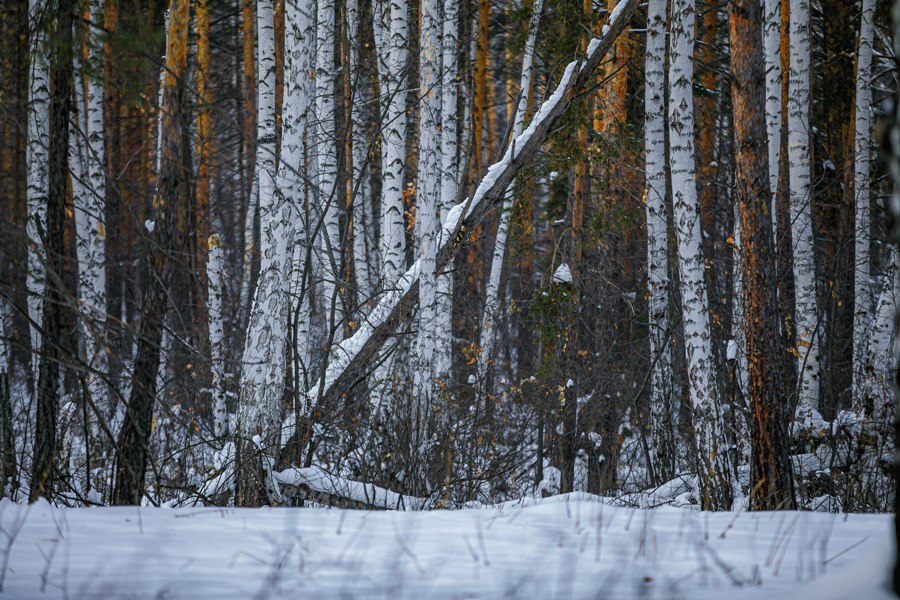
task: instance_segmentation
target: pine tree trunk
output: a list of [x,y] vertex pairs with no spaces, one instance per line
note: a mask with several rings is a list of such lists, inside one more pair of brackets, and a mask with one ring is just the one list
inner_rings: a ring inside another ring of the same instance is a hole
[[65,299],[68,293],[63,284],[65,214],[68,171],[68,141],[73,79],[72,30],[74,5],[70,0],[58,0],[55,10],[55,43],[51,49],[52,81],[49,110],[48,191],[46,210],[46,229],[41,232],[44,244],[47,276],[41,322],[42,340],[39,364],[37,403],[32,471],[29,500],[34,503],[40,496],[52,501],[58,476],[55,472],[58,455],[57,423],[60,395],[59,382],[60,362],[62,357],[61,340]]
[[184,151],[185,106],[186,98],[185,81],[190,0],[172,0],[167,30],[167,43],[163,92],[162,119],[158,186],[148,260],[150,274],[145,280],[131,393],[118,444],[113,504],[140,504],[144,494],[144,477],[147,463],[153,413],[157,390],[156,380],[160,364],[164,312],[168,295],[167,284],[171,275],[175,240],[177,207],[188,195],[187,182],[182,172]]
[[732,106],[736,139],[736,174],[737,194],[741,212],[741,266],[743,278],[744,325],[747,348],[748,388],[752,418],[752,450],[750,507],[759,510],[776,510],[793,507],[792,478],[787,455],[787,433],[785,425],[789,418],[780,367],[780,344],[777,334],[779,322],[776,280],[776,256],[771,214],[771,192],[767,162],[765,98],[766,85],[762,39],[760,3],[756,0],[733,0],[730,5],[731,72],[732,76]]
[[317,203],[322,220],[318,241],[322,268],[322,287],[321,296],[329,330],[334,332],[334,339],[339,342],[342,335],[343,311],[342,285],[340,281],[342,252],[339,217],[341,210],[338,194],[336,143],[334,87],[335,75],[335,5],[333,0],[320,0],[317,4],[317,35],[315,68],[318,175],[318,199]]

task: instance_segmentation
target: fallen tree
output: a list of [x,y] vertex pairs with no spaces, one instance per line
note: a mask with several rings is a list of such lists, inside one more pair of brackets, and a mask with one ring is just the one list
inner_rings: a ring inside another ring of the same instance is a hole
[[[547,140],[559,118],[588,91],[592,89],[596,81],[593,74],[626,26],[638,4],[638,0],[626,0],[615,7],[603,28],[600,36],[591,40],[585,55],[568,64],[553,94],[543,103],[528,127],[508,144],[501,159],[492,165],[479,183],[473,195],[459,203],[450,211],[443,227],[437,259],[437,270],[443,269],[459,251],[464,232],[473,228],[488,210],[503,199],[507,188],[521,170]],[[418,295],[419,265],[418,261],[406,271],[392,288],[384,292],[379,302],[353,335],[331,349],[323,375],[307,393],[308,400],[305,404],[310,411],[317,405],[347,393],[367,375],[367,366],[397,326],[408,319]],[[295,432],[283,446],[279,464],[290,464],[301,444]]]

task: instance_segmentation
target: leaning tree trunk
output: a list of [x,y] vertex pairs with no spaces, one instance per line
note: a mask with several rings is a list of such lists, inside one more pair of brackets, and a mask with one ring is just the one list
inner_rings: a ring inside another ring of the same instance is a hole
[[776,256],[771,214],[772,207],[765,141],[767,137],[764,107],[765,80],[760,3],[756,0],[733,0],[730,5],[732,97],[736,144],[736,188],[741,215],[741,266],[743,278],[743,309],[747,354],[748,391],[751,411],[751,451],[750,507],[759,510],[774,510],[793,507],[792,480],[787,454],[786,423],[789,417],[780,366],[780,339],[778,335],[779,319],[776,278]]
[[670,342],[668,255],[668,228],[666,208],[665,137],[665,101],[666,0],[649,0],[645,67],[645,144],[647,259],[649,340],[651,377],[650,400],[650,427],[648,445],[652,453],[650,462],[657,482],[667,481],[675,472],[675,426],[677,411],[673,405],[672,372],[672,356]]
[[[462,229],[470,230],[476,226],[487,210],[501,201],[508,186],[550,136],[553,127],[571,106],[581,100],[584,91],[595,84],[594,73],[635,10],[639,0],[627,0],[619,6],[599,37],[591,41],[585,56],[568,64],[552,94],[545,100],[525,131],[509,144],[502,158],[491,166],[487,175],[480,181],[471,197],[454,206],[443,228],[437,259],[437,269],[443,268],[461,251]],[[391,284],[356,333],[333,348],[332,358],[317,382],[308,388],[308,412],[320,404],[326,404],[339,395],[347,392],[367,375],[376,355],[395,327],[405,322],[418,296],[418,279],[419,263],[417,262]],[[285,448],[296,448],[296,434],[286,441]]]
[[869,180],[871,133],[872,71],[875,0],[863,0],[862,5],[856,78],[854,187],[855,205],[855,249],[853,345],[853,410],[861,415],[865,410],[868,399],[865,388],[866,375],[864,371],[872,322],[874,300],[870,275],[870,187]]
[[[303,80],[310,68],[309,40],[303,37],[309,33],[310,16],[295,4],[289,2],[286,6],[285,43],[285,86],[281,166],[276,177],[273,153],[271,165],[260,171],[261,266],[259,279],[251,312],[242,363],[238,433],[238,467],[235,504],[250,506],[259,505],[264,498],[266,482],[258,476],[271,469],[270,459],[278,450],[281,400],[284,392],[286,347],[290,306],[290,275],[295,233],[295,206],[302,204],[303,121],[308,103]],[[258,14],[267,21],[259,27],[273,27],[271,6],[258,3]],[[273,112],[270,126],[273,139],[275,125]]]
[[62,332],[62,313],[68,293],[63,282],[65,215],[67,194],[69,121],[71,109],[71,89],[73,76],[72,29],[74,7],[72,1],[58,0],[55,13],[56,43],[52,49],[52,93],[50,97],[48,165],[49,185],[46,209],[46,230],[41,232],[46,259],[46,271],[45,300],[43,304],[41,347],[38,376],[37,412],[30,493],[30,502],[42,497],[52,501],[56,477],[54,471],[57,460],[57,423],[60,393],[60,362],[62,358],[60,339]]
[[818,404],[820,381],[820,338],[815,269],[813,226],[811,208],[810,119],[810,33],[809,0],[790,0],[790,42],[791,46],[788,105],[788,139],[792,248],[795,291],[795,352],[799,385],[797,419],[807,427],[820,418],[818,414]]
[[27,220],[26,231],[28,239],[27,268],[26,282],[33,382],[33,398],[37,395],[39,355],[41,344],[41,324],[46,272],[45,263],[46,259],[42,236],[45,231],[48,191],[50,83],[48,51],[42,24],[42,20],[47,8],[47,0],[29,0],[29,20],[31,28],[29,43],[32,57],[29,78],[28,109],[28,138],[26,154],[27,175]]
[[696,188],[694,155],[693,66],[695,12],[693,0],[673,0],[670,25],[669,100],[669,122],[670,160],[675,229],[678,247],[680,283],[689,394],[692,410],[698,457],[698,468],[703,497],[703,508],[729,508],[731,496],[730,478],[717,397],[716,373],[711,348],[711,333],[700,224],[699,205]]
[[165,74],[163,89],[162,118],[158,187],[155,199],[156,208],[153,220],[154,226],[148,246],[148,261],[149,273],[145,281],[141,306],[142,317],[138,335],[137,350],[132,378],[132,389],[118,444],[113,504],[140,504],[144,493],[144,477],[147,463],[154,405],[156,400],[156,380],[160,362],[164,310],[168,295],[167,284],[171,275],[176,229],[177,205],[189,194],[183,170],[183,147],[186,59],[190,0],[172,0],[167,31]]

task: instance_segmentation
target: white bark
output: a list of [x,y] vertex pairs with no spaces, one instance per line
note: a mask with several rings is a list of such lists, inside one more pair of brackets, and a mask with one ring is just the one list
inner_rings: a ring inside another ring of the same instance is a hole
[[674,222],[678,248],[681,297],[689,395],[692,408],[697,447],[706,485],[713,486],[713,479],[724,474],[727,462],[717,448],[722,446],[722,427],[717,408],[715,367],[711,351],[711,334],[707,288],[705,280],[699,205],[696,189],[694,151],[693,66],[695,11],[693,0],[673,0],[670,24],[669,101],[669,123],[670,159]]
[[813,226],[811,212],[810,130],[809,126],[810,104],[810,31],[809,0],[790,0],[790,62],[788,108],[788,139],[793,270],[795,289],[795,328],[799,389],[797,417],[802,422],[818,419],[818,401],[820,381],[818,315],[814,252]]
[[227,435],[227,414],[225,378],[225,346],[223,300],[225,288],[225,275],[224,252],[221,237],[214,233],[208,238],[208,294],[207,309],[209,321],[209,335],[211,362],[213,413],[213,432],[215,437],[220,439]]
[[335,329],[335,340],[341,340],[342,300],[337,292],[341,286],[338,279],[341,268],[341,239],[339,222],[340,202],[337,196],[337,166],[334,99],[335,63],[334,47],[335,39],[335,5],[333,0],[320,0],[317,4],[317,48],[315,66],[316,101],[318,173],[318,204],[323,223],[319,239],[322,269],[322,297],[329,327]]
[[[73,194],[76,229],[76,250],[78,261],[78,296],[81,313],[81,331],[85,361],[94,372],[106,372],[107,358],[105,348],[105,324],[107,311],[105,261],[105,209],[106,183],[103,102],[103,83],[99,76],[102,71],[102,46],[103,0],[91,0],[90,9],[91,23],[89,31],[89,59],[92,67],[88,72],[86,104],[79,101],[78,114],[85,117],[79,119],[79,128],[70,144],[78,146],[71,165],[78,163],[83,175],[77,178],[73,170]],[[108,410],[108,392],[105,382],[93,372],[88,375],[90,397],[101,410]],[[80,99],[81,76],[76,74],[76,94]]]
[[855,255],[854,296],[855,308],[853,326],[853,406],[859,411],[863,408],[866,398],[864,366],[872,323],[873,293],[870,275],[870,244],[871,237],[870,214],[870,184],[869,179],[871,136],[872,68],[875,0],[862,0],[862,5],[856,79],[854,187],[855,203]]
[[[382,194],[380,214],[381,230],[380,248],[381,258],[381,276],[383,285],[388,285],[398,280],[405,270],[405,236],[403,210],[403,173],[406,151],[406,75],[409,58],[407,45],[409,24],[407,0],[385,0],[388,6],[382,6],[386,18],[388,29],[380,28],[384,49],[379,52],[383,64],[379,72],[382,81],[381,88],[384,121],[381,125],[382,137]],[[376,12],[380,3],[376,0]]]
[[[459,83],[457,66],[459,43],[458,29],[459,11],[458,3],[451,0],[445,0],[442,31],[441,108],[441,173],[441,224],[445,224],[450,209],[456,202],[459,185],[459,150],[457,117],[458,107],[457,96]],[[447,377],[451,371],[453,288],[453,275],[445,272],[438,275],[437,343],[436,372],[439,377]]]
[[[480,346],[481,351],[478,362],[478,379],[483,383],[486,379],[488,369],[494,358],[498,336],[497,332],[501,324],[499,291],[508,234],[514,199],[514,190],[511,184],[505,196],[497,232],[489,277],[486,288],[485,306],[482,318],[482,326]],[[519,99],[514,112],[513,138],[519,137],[523,130],[529,90],[531,86],[534,49],[544,0],[536,0],[524,51]]]
[[[41,346],[41,329],[45,280],[46,274],[45,255],[41,233],[45,231],[49,176],[49,128],[50,76],[44,35],[40,27],[34,26],[31,30],[33,34],[29,42],[32,56],[29,81],[28,108],[28,136],[26,153],[27,173],[27,222],[26,229],[28,243],[26,284],[32,358],[33,382],[35,391],[38,383],[39,354]],[[46,0],[29,0],[30,22],[35,26],[46,9]]]
[[[379,128],[381,135],[381,172],[382,186],[380,208],[380,233],[378,246],[380,257],[380,292],[391,292],[391,286],[400,279],[406,268],[406,250],[403,191],[407,125],[406,104],[406,84],[409,53],[407,46],[409,23],[407,0],[373,0],[374,26],[378,64],[381,122]],[[373,411],[377,414],[381,409],[387,394],[391,388],[397,370],[393,368],[396,356],[392,354],[377,366],[370,386]]]
[[780,53],[781,15],[781,0],[764,0],[763,42],[765,67],[766,125],[768,139],[769,185],[772,201],[772,209],[773,231],[777,232],[777,216],[775,210],[775,200],[779,171],[781,142],[782,110],[782,79]]
[[[649,0],[645,68],[645,141],[647,252],[648,305],[651,376],[650,398],[651,418],[649,446],[656,459],[661,448],[674,453],[672,422],[676,415],[672,402],[672,361],[669,331],[669,286],[667,246],[668,226],[665,202],[667,196],[665,165],[665,106],[666,0]],[[663,473],[671,475],[674,468],[674,456],[665,456],[666,465],[659,465]]]
[[[308,102],[303,83],[304,74],[308,72],[310,62],[308,42],[303,33],[308,32],[309,15],[294,2],[285,5],[285,90],[283,116],[282,162],[276,179],[274,164],[274,149],[265,159],[265,168],[260,169],[260,248],[261,262],[259,279],[250,316],[242,364],[239,416],[240,437],[246,440],[259,436],[265,445],[273,448],[279,438],[277,428],[280,422],[280,403],[283,395],[286,366],[286,350],[290,303],[291,261],[294,247],[296,207],[302,203],[303,132],[301,115],[305,115]],[[258,2],[259,33],[274,27],[274,18],[271,1]],[[260,43],[260,72],[270,63],[274,71],[274,45]],[[274,104],[272,104],[271,137],[274,145]]]
[[[871,335],[868,341],[867,354],[864,359],[863,403],[871,397],[875,418],[889,418],[893,412],[894,398],[893,372],[894,320],[897,303],[897,272],[898,256],[896,248],[892,248],[883,286],[878,301]],[[863,414],[864,405],[854,405],[859,414]]]
[[437,0],[423,0],[421,6],[421,24],[419,58],[419,151],[416,193],[417,199],[415,224],[420,266],[419,293],[419,315],[417,349],[417,363],[414,373],[414,388],[416,427],[414,442],[420,450],[424,434],[424,427],[431,404],[435,399],[437,324],[437,251],[439,247],[440,215],[440,180],[438,176],[441,150],[438,129],[440,120],[439,71],[439,44],[440,24]]

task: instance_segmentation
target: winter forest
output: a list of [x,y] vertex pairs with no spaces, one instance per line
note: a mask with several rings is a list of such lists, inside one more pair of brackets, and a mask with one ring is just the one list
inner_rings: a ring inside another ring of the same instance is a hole
[[[844,579],[878,579],[869,592],[886,594],[895,511],[894,323],[900,255],[900,112],[895,31],[900,9],[885,0],[5,0],[0,7],[0,594],[64,593],[78,579],[84,597],[120,597],[126,588],[103,587],[55,551],[126,535],[118,527],[166,530],[174,553],[224,553],[209,573],[225,574],[235,538],[200,544],[190,536],[220,535],[236,518],[255,519],[258,531],[305,540],[275,544],[238,597],[295,597],[297,552],[301,571],[362,572],[378,583],[347,597],[719,597],[716,585],[785,591],[845,568]],[[550,553],[572,551],[589,565],[578,572],[562,554],[547,581],[525,577],[535,564],[501,558],[539,547],[529,531],[547,531]],[[632,519],[661,540],[682,540],[697,557],[655,567]],[[345,557],[341,528],[413,565]],[[625,561],[594,564],[594,534],[571,528],[573,513],[608,533],[603,551]],[[143,566],[149,598],[182,575]],[[303,580],[320,598],[341,594],[322,579]],[[175,588],[175,597],[202,597],[215,583]],[[446,540],[415,548],[403,535],[415,523],[420,537]],[[740,547],[747,538],[773,554],[751,560]],[[452,565],[476,561],[480,588]],[[221,510],[221,523],[193,519],[203,507]],[[449,565],[434,578],[429,555],[445,556]],[[864,562],[881,565],[876,575],[848,574]],[[682,527],[708,530],[684,542]]]

